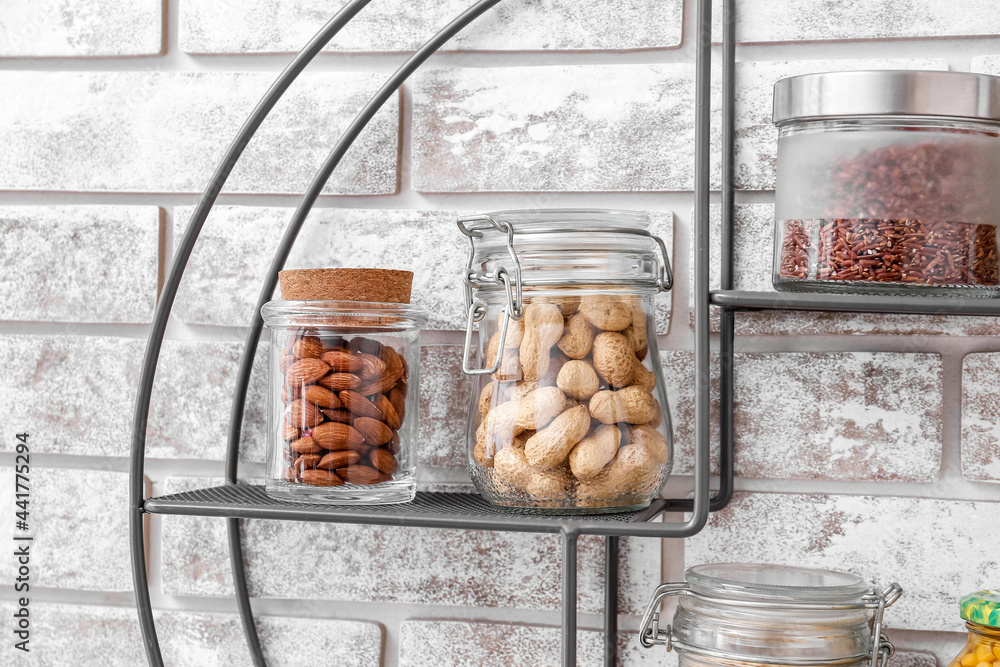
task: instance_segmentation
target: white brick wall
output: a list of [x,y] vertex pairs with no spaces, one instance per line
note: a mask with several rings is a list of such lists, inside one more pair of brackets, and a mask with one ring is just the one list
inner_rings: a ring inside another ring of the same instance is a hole
[[[142,665],[127,551],[126,478],[136,380],[157,295],[202,189],[240,124],[289,58],[341,5],[289,0],[73,0],[0,0],[0,498],[10,498],[15,432],[31,432],[37,560],[37,665]],[[506,0],[456,38],[379,113],[331,179],[289,257],[288,267],[372,265],[415,270],[414,300],[431,313],[421,369],[419,473],[422,489],[467,490],[465,427],[471,382],[460,373],[464,307],[460,275],[468,247],[453,222],[460,211],[583,206],[646,210],[673,255],[677,288],[657,301],[656,321],[677,439],[677,462],[667,495],[687,494],[690,484],[693,420],[692,245],[694,0],[577,3],[566,0]],[[737,498],[700,535],[685,541],[625,540],[620,577],[621,665],[675,664],[675,655],[646,651],[635,642],[636,617],[656,583],[681,577],[684,565],[721,560],[788,562],[850,570],[872,581],[898,580],[907,593],[886,617],[899,650],[894,667],[944,667],[962,642],[955,601],[974,589],[998,585],[996,517],[1000,504],[1000,346],[996,319],[765,312],[737,316]],[[405,665],[558,664],[559,544],[550,536],[252,521],[243,525],[251,588],[269,664]],[[147,432],[147,492],[161,494],[217,483],[225,451],[231,396],[246,330],[270,259],[303,189],[348,122],[403,57],[470,2],[381,0],[366,7],[277,107],[237,167],[187,266],[162,349]],[[736,288],[770,291],[776,133],[770,122],[771,85],[791,73],[862,68],[917,68],[1000,73],[1000,21],[992,1],[738,0]],[[150,517],[147,561],[167,665],[244,665],[248,659],[233,606],[223,521]],[[580,664],[600,664],[603,542],[587,537],[580,552]],[[243,479],[260,476],[265,413],[264,354],[258,354],[251,379],[240,454]],[[8,631],[10,595],[0,592],[0,634]],[[299,576],[304,564],[325,568],[318,582]],[[713,224],[712,253],[718,258],[720,228]],[[10,579],[10,559],[0,561],[0,576]]]

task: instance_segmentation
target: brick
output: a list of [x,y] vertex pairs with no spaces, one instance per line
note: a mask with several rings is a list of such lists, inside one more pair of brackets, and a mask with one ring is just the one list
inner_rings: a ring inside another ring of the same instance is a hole
[[997,372],[1000,368],[1000,353],[982,353],[966,355],[963,364],[961,431],[961,455],[963,476],[970,480],[1000,482],[1000,430],[998,416],[998,406],[1000,402],[1000,388],[996,383]]
[[[560,609],[561,540],[557,536],[522,533],[445,530],[249,520],[242,523],[244,550],[251,596],[264,598],[321,599],[416,604],[438,604],[549,610]],[[167,516],[162,521],[163,591],[169,595],[232,596],[225,522],[207,518]],[[660,582],[660,540],[627,538],[622,540],[619,605],[621,613],[640,614],[651,589]],[[579,611],[598,613],[603,607],[603,538],[588,536],[579,540]],[[295,554],[295,563],[310,563],[324,573],[320,578],[289,577],[288,554]],[[212,484],[216,480],[170,478],[165,493],[179,492]]]
[[991,74],[995,75],[1000,74],[1000,55],[984,55],[971,58],[971,72]]
[[[1000,323],[995,317],[952,317],[940,315],[905,315],[779,311],[737,312],[736,329],[737,335],[889,335],[995,335],[1000,332]],[[772,282],[774,224],[774,204],[746,204],[736,206],[734,222],[734,289],[776,293]],[[721,207],[714,205],[711,209],[710,250],[712,260],[710,268],[711,289],[721,289]],[[717,331],[719,327],[718,309],[711,310],[712,330]],[[694,296],[692,291],[689,301],[691,309],[689,320],[692,327],[694,322],[693,310]],[[694,247],[692,243],[690,280],[693,284]]]
[[413,91],[413,187],[420,192],[587,191],[691,190],[693,182],[691,159],[694,150],[693,117],[693,71],[689,65],[600,65],[594,66],[526,67],[432,70],[417,77]]
[[129,452],[134,395],[144,344],[143,340],[105,337],[0,335],[0,411],[5,417],[0,424],[3,451],[14,450],[14,434],[25,431],[40,435],[31,445],[34,452],[98,456],[127,456]]
[[[243,348],[242,343],[195,341],[166,341],[163,346],[155,380],[147,431],[146,456],[152,458],[179,458],[213,460],[224,460],[227,447],[230,411]],[[267,387],[266,346],[261,346],[255,359],[247,394],[241,438],[241,461],[263,461],[266,441]]]
[[0,226],[5,230],[0,240],[0,262],[6,269],[0,276],[0,319],[27,321],[87,322],[117,323],[122,322],[144,323],[151,321],[157,289],[157,268],[160,210],[155,207],[80,206],[26,207],[0,207]]
[[[12,666],[75,667],[82,664],[99,664],[105,667],[132,667],[146,662],[142,639],[135,610],[131,608],[42,603],[33,602],[30,607],[33,637],[30,658],[10,657]],[[315,618],[292,618],[256,615],[255,620],[267,664],[276,667],[310,664],[334,664],[349,667],[376,667],[380,664],[382,637],[381,627],[373,623]],[[251,660],[238,616],[234,614],[158,611],[155,615],[158,637],[165,664],[193,667],[235,667],[250,664]],[[5,625],[15,609],[10,602],[0,605]]]
[[997,503],[865,496],[753,494],[738,492],[730,508],[712,515],[705,530],[685,542],[685,562],[687,566],[708,562],[756,562],[821,568],[852,572],[882,587],[895,580],[905,590],[901,599],[885,613],[888,627],[896,629],[946,631],[960,631],[964,627],[955,607],[960,596],[990,586],[996,573],[996,553],[1000,547],[1000,534],[990,529],[1000,508]]
[[[939,355],[882,353],[842,352],[826,353],[737,354],[735,361],[735,394],[736,474],[744,477],[771,478],[934,482],[939,476],[942,453],[942,363]],[[674,472],[687,475],[693,468],[694,390],[690,378],[694,376],[694,361],[692,352],[661,352],[679,450]],[[712,442],[718,442],[718,407],[713,405]],[[718,391],[718,361],[713,362],[713,393]]]
[[[995,12],[995,5],[989,0],[973,0],[963,3],[961,12],[955,12],[955,6],[944,0],[911,0],[904,4],[887,0],[852,0],[832,4],[823,0],[743,0],[737,10],[736,39],[743,43],[760,43],[793,41],[876,40],[930,37],[993,35],[1000,33],[1000,21]],[[721,40],[721,2],[714,0],[713,16],[715,20],[713,39]]]
[[[679,46],[682,28],[682,0],[642,0],[625,4],[597,3],[583,7],[568,0],[515,0],[492,9],[447,43],[445,51],[623,50]],[[200,53],[294,52],[299,50],[333,14],[333,9],[319,9],[303,0],[260,0],[250,3],[220,3],[207,0],[189,0],[180,7],[180,46],[185,52]],[[331,41],[325,50],[337,52],[391,52],[415,50],[436,31],[469,7],[466,0],[448,0],[441,2],[416,2],[401,6],[369,5]]]
[[[7,72],[0,73],[0,88],[6,92],[6,102],[0,110],[0,189],[151,192],[200,194],[241,124],[273,81],[274,73],[70,72]],[[325,72],[304,74],[283,98],[251,143],[229,180],[226,192],[251,193],[301,193],[345,126],[382,82],[383,75]],[[397,184],[398,102],[395,96],[367,127],[323,191],[329,194],[393,194]]]
[[0,20],[0,57],[71,57],[155,55],[163,52],[163,30],[162,3],[158,0],[135,0],[124,4],[113,0],[89,0],[85,3],[70,3],[60,0],[6,0],[3,9],[3,16]]
[[417,453],[418,461],[420,465],[462,468],[467,468],[469,464],[467,448],[467,432],[470,398],[475,392],[475,380],[462,372],[462,360],[463,346],[425,346],[422,351],[420,386],[420,417]]
[[[425,309],[429,316],[426,329],[465,329],[467,315],[461,276],[467,265],[468,242],[457,229],[456,219],[469,211],[435,211],[315,208],[305,222],[285,268],[360,266],[414,270],[412,303]],[[201,232],[181,284],[173,314],[186,323],[232,326],[248,326],[274,251],[293,212],[291,208],[216,206]],[[650,231],[660,236],[672,254],[674,215],[668,211],[650,211]],[[193,212],[193,206],[175,209],[174,238],[178,244]],[[662,334],[668,330],[671,304],[668,295],[657,300],[657,323]]]
[[[737,140],[735,154],[735,186],[743,190],[772,190],[775,186],[776,149],[778,133],[771,120],[773,100],[773,86],[779,79],[795,75],[816,72],[870,69],[923,69],[948,70],[947,61],[940,59],[867,59],[855,60],[754,61],[738,63],[736,68],[735,129]],[[716,131],[713,136],[713,187],[720,187],[721,135]],[[716,107],[714,126],[718,128],[722,116]]]
[[[440,665],[462,666],[503,667],[516,664],[558,665],[561,659],[561,629],[556,627],[470,621],[428,620],[407,620],[400,625],[400,652],[399,663],[401,667],[436,667]],[[660,665],[664,652],[663,648],[643,649],[635,634],[620,633],[618,639],[619,653],[616,665],[623,667],[634,667]],[[579,629],[577,635],[577,665],[597,667],[603,665],[603,632]]]
[[[128,540],[128,474],[95,470],[39,468],[36,463],[30,471],[29,531],[14,530],[13,502],[15,491],[14,468],[0,468],[0,496],[11,503],[11,518],[2,532],[5,544],[12,545],[14,535],[32,535],[30,584],[32,589],[45,588],[122,592],[133,590]],[[17,561],[8,557],[0,566],[0,572],[6,581],[13,581],[17,575]],[[27,440],[34,452],[35,444],[46,437],[43,430]]]

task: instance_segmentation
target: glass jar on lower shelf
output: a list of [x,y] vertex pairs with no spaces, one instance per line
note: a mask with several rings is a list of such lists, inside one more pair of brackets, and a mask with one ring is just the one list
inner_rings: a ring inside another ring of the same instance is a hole
[[473,322],[479,322],[479,347],[466,350],[466,369],[479,379],[470,410],[468,437],[470,473],[478,491],[493,504],[565,512],[627,511],[643,508],[658,494],[670,473],[673,451],[672,428],[655,335],[654,296],[669,284],[667,259],[661,242],[647,231],[648,217],[633,212],[572,209],[501,212],[463,219],[462,230],[474,240],[470,268],[470,341]]
[[[896,583],[879,592],[856,575],[833,571],[771,565],[726,563],[694,566],[688,569],[684,583],[661,584],[647,607],[639,634],[643,646],[663,645],[679,654],[679,665],[700,667],[800,666],[849,665],[853,667],[884,667],[894,649],[881,631],[883,611],[900,597],[902,590]],[[680,597],[672,623],[664,630],[659,627],[659,606],[667,597]]]
[[967,596],[961,600],[961,618],[966,621],[968,632],[967,644],[959,655],[950,663],[949,667],[1000,667],[1000,590],[984,590]]
[[266,488],[269,495],[282,499],[333,504],[378,504],[407,502],[415,496],[415,448],[420,340],[420,328],[426,318],[420,309],[404,304],[320,301],[271,301],[262,310],[270,335],[269,394]]

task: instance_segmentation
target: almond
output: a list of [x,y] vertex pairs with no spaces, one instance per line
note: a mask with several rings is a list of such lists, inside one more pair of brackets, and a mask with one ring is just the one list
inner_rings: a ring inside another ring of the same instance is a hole
[[312,430],[312,438],[322,447],[328,450],[343,450],[356,448],[364,442],[363,436],[354,428],[347,424],[336,422],[324,422]]
[[289,447],[298,454],[317,454],[324,451],[314,439],[314,438],[307,435],[300,438],[290,443]]
[[305,470],[317,467],[317,465],[323,457],[317,454],[306,454],[297,458],[293,464],[293,468],[300,473]]
[[361,417],[370,417],[381,421],[384,417],[382,411],[370,401],[362,394],[355,391],[346,390],[339,393],[339,397],[345,408],[349,410],[355,415]]
[[308,385],[297,384],[293,386],[286,383],[287,384],[282,385],[282,390],[287,393],[288,396],[293,399],[301,397],[304,387]]
[[341,408],[342,404],[335,394],[327,388],[317,385],[308,385],[303,393],[303,398],[321,408]]
[[385,362],[381,359],[373,355],[364,353],[361,353],[355,356],[364,364],[357,374],[363,379],[373,379],[379,376],[386,371],[387,367]]
[[313,469],[304,471],[301,476],[301,482],[314,486],[338,486],[343,484],[344,480],[339,477],[336,473],[330,471],[317,469]]
[[383,480],[383,475],[377,470],[365,465],[353,465],[340,469],[336,472],[343,480],[349,483],[361,485],[368,485],[377,483]]
[[391,428],[381,421],[367,417],[357,417],[354,422],[354,426],[362,435],[367,443],[377,446],[380,446],[386,443],[391,439],[393,432]]
[[389,370],[373,379],[365,381],[366,382],[356,389],[358,392],[366,396],[384,392],[395,386],[402,377],[404,372],[400,367],[399,369]]
[[365,353],[380,357],[382,356],[384,346],[379,342],[375,340],[362,337],[355,337],[349,341],[348,346],[351,351],[355,353]]
[[320,359],[312,358],[305,358],[297,361],[289,366],[286,372],[286,378],[290,386],[314,383],[328,373],[330,369],[329,365]]
[[372,450],[368,456],[373,466],[379,471],[385,475],[393,475],[399,468],[398,462],[395,456],[384,449],[378,448]]
[[405,416],[405,393],[400,384],[406,384],[401,381],[387,393],[389,401],[392,405],[401,423]]
[[328,420],[336,422],[350,424],[353,419],[352,413],[348,410],[341,408],[339,409],[325,409],[321,410]]
[[299,428],[291,425],[284,421],[281,426],[281,430],[280,435],[282,440],[295,440],[300,436],[301,432]]
[[292,355],[285,355],[280,358],[279,363],[279,368],[282,374],[286,373],[289,366],[293,364],[298,359]]
[[324,352],[324,348],[322,343],[318,337],[312,336],[300,338],[293,346],[292,351],[293,355],[299,358],[320,358]]
[[315,466],[316,468],[332,470],[356,464],[360,461],[361,455],[359,452],[342,450],[343,451],[333,451],[328,453],[322,457]]
[[322,356],[322,360],[335,372],[357,372],[363,367],[363,363],[348,351],[340,349],[325,352]]
[[332,338],[323,339],[324,351],[337,350],[348,350],[348,344],[342,337],[337,336]]
[[326,375],[318,380],[317,384],[333,391],[339,391],[358,388],[362,383],[361,378],[356,375],[348,373],[338,373],[334,372]]
[[298,481],[295,469],[293,467],[289,467],[285,469],[283,475],[283,479],[287,482],[291,483],[295,483]]
[[382,352],[381,357],[385,363],[388,370],[399,368],[403,368],[403,362],[401,357],[397,351],[392,347],[388,345],[384,345]]
[[386,444],[386,448],[391,454],[396,455],[400,452],[400,437],[398,432],[394,432],[390,441]]
[[372,403],[383,413],[385,423],[392,429],[398,429],[402,426],[402,421],[390,400],[384,394],[378,394],[372,398]]
[[286,423],[299,428],[315,426],[323,421],[324,417],[318,408],[311,403],[302,399],[295,399],[289,406],[286,411],[284,420]]

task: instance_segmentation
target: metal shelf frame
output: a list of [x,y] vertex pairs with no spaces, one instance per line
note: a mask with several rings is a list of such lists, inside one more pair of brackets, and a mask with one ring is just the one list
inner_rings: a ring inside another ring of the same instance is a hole
[[[154,667],[163,666],[149,591],[144,524],[146,514],[226,517],[237,605],[252,658],[257,667],[266,665],[254,622],[244,565],[239,521],[246,518],[561,534],[563,541],[562,584],[562,665],[576,665],[576,573],[578,537],[589,534],[606,536],[605,664],[614,665],[617,651],[617,592],[618,542],[621,536],[685,538],[703,529],[711,512],[725,508],[733,494],[733,314],[743,304],[724,302],[725,291],[732,288],[732,248],[734,113],[733,75],[735,58],[734,0],[724,0],[722,84],[723,199],[722,292],[709,293],[709,237],[711,85],[711,0],[697,0],[695,103],[695,327],[695,422],[694,491],[691,498],[657,499],[643,512],[599,515],[558,515],[493,507],[474,494],[418,493],[416,500],[405,505],[346,508],[287,503],[268,498],[261,487],[238,483],[237,464],[245,399],[256,349],[262,330],[261,307],[272,296],[279,274],[306,218],[337,165],[373,116],[419,66],[456,34],[502,0],[479,0],[444,27],[402,64],[357,115],[322,164],[297,207],[276,250],[258,300],[240,364],[231,410],[225,467],[225,486],[147,499],[143,493],[146,433],[154,377],[166,327],[181,279],[199,235],[230,174],[252,138],[283,94],[331,39],[372,0],[349,0],[283,70],[247,119],[218,166],[177,247],[175,257],[160,294],[144,354],[134,412],[129,483],[130,548],[137,609],[148,663]],[[721,310],[721,422],[719,491],[712,497],[710,487],[710,336],[709,313],[714,298]],[[682,512],[688,515],[683,521],[650,522],[664,512]]]

